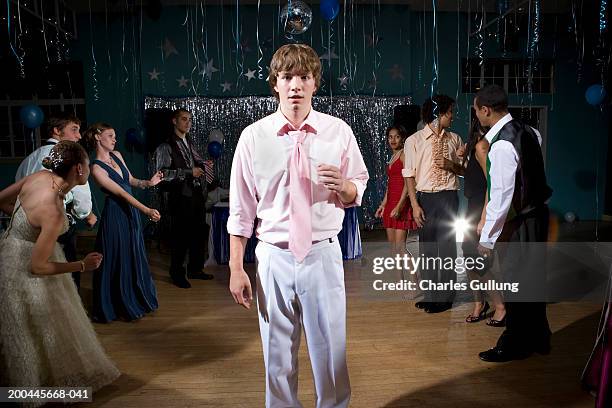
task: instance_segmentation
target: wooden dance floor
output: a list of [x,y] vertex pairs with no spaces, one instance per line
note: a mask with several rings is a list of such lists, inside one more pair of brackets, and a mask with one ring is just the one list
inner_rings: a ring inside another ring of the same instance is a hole
[[[579,378],[594,342],[601,304],[565,303],[549,305],[553,352],[547,357],[536,355],[526,360],[499,364],[483,363],[478,358],[476,353],[493,345],[503,329],[488,327],[484,323],[468,324],[463,322],[471,307],[467,302],[441,314],[430,315],[416,309],[413,301],[367,302],[359,290],[359,276],[349,270],[346,276],[348,315],[348,362],[352,388],[352,407],[466,407],[591,407],[594,403],[592,397],[580,387]],[[167,274],[169,256],[153,249],[148,253],[158,292],[160,310],[134,323],[94,324],[100,340],[123,374],[115,383],[95,394],[93,403],[82,406],[129,407],[262,407],[264,403],[264,370],[256,310],[247,311],[235,305],[227,289],[228,271],[225,266],[207,270],[216,276],[213,281],[192,281],[193,287],[187,290],[177,288],[170,283]],[[299,396],[305,407],[314,407],[314,390],[305,341],[300,350],[300,377]],[[82,295],[87,306],[91,297],[91,274],[83,277]]]

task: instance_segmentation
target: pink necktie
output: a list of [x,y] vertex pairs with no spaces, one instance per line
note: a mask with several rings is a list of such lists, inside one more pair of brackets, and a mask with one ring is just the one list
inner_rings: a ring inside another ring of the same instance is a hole
[[290,187],[289,238],[289,248],[298,262],[302,262],[306,256],[312,245],[311,202],[310,169],[308,161],[308,155],[303,143],[306,137],[307,133],[303,131],[289,131],[289,136],[296,138],[289,166]]

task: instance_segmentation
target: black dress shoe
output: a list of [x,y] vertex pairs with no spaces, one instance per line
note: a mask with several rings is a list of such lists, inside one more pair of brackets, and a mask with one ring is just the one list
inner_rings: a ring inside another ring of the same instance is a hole
[[421,301],[415,303],[415,307],[419,309],[425,309],[429,304],[430,306],[431,302]]
[[534,352],[535,352],[542,355],[549,355],[551,351],[551,347],[550,343],[545,343],[547,344],[544,344],[534,347]]
[[190,279],[197,279],[206,280],[210,280],[214,278],[214,275],[205,273],[203,272],[195,272],[193,273],[188,273],[187,277]]
[[484,361],[489,362],[504,362],[524,359],[528,357],[532,353],[526,352],[512,351],[502,347],[497,346],[488,350],[479,353],[479,358]]
[[425,312],[428,313],[440,313],[451,309],[452,307],[452,303],[448,302],[434,302],[429,305],[429,306],[425,308]]
[[172,276],[171,278],[174,285],[180,288],[191,288],[191,284],[189,282],[184,276]]

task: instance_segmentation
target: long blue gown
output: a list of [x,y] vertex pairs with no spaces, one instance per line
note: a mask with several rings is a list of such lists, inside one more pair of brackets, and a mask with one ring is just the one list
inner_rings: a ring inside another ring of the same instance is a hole
[[[104,209],[101,216],[95,247],[103,256],[103,260],[99,268],[93,274],[93,320],[100,322],[108,322],[118,319],[135,320],[158,308],[156,289],[149,268],[144,243],[139,211],[121,198],[102,188],[106,196]],[[132,194],[129,178],[129,172],[120,159],[111,153],[111,157],[121,169],[121,175],[103,161],[95,160],[94,163],[106,170],[110,178],[128,193]]]

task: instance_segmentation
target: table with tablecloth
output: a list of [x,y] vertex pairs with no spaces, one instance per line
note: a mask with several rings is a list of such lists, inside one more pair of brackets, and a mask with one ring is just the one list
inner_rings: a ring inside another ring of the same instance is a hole
[[[229,216],[229,209],[227,203],[219,203],[212,207],[211,222],[211,226],[209,234],[208,247],[209,257],[205,265],[223,264],[227,266],[229,259],[229,235],[227,232],[227,220]],[[346,208],[342,229],[338,235],[338,239],[342,252],[344,260],[350,260],[360,258],[362,253],[361,241],[356,207]],[[255,248],[257,244],[257,239],[254,232],[252,236],[248,241],[245,252],[244,263],[255,263]]]

